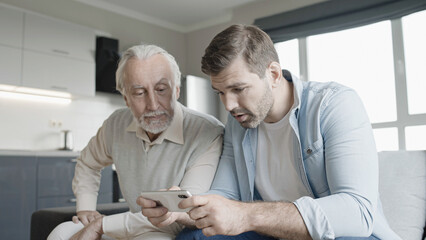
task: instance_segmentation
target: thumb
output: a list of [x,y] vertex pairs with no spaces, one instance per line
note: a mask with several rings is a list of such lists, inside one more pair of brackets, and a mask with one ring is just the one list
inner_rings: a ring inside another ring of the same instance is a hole
[[168,189],[169,190],[181,190],[181,188],[177,186],[173,186]]
[[73,216],[72,218],[72,222],[76,224],[80,223],[79,222],[79,220],[77,216]]

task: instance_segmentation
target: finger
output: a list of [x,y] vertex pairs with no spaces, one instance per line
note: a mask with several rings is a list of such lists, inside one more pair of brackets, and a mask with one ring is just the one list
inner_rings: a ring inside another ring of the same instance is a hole
[[140,196],[140,197],[137,198],[137,204],[141,206],[143,208],[155,208],[157,205],[158,204],[154,201],[149,199],[144,198]]
[[202,228],[202,233],[207,237],[213,236],[218,234],[213,227],[207,227],[203,229]]
[[162,221],[158,224],[157,223],[157,227],[165,227],[171,225],[173,223],[174,223],[175,220],[170,217],[167,217],[166,219]]
[[169,225],[168,222],[170,222],[171,213],[170,212],[166,214],[159,217],[148,218],[149,221],[155,226],[160,227]]
[[95,217],[93,215],[89,215],[87,218],[89,223],[95,220]]
[[155,208],[148,208],[142,209],[142,214],[147,217],[150,218],[157,218],[162,216],[168,213],[168,212],[167,208],[163,207],[159,207]]
[[72,222],[76,224],[80,223],[79,222],[79,218],[77,216],[73,216],[72,218]]
[[88,225],[89,223],[88,218],[87,220],[87,216],[81,216],[83,217],[79,217],[79,219],[84,226]]
[[193,207],[202,206],[207,204],[208,202],[208,196],[194,196],[190,197],[181,201],[178,206],[182,209]]
[[199,229],[203,229],[209,227],[211,227],[211,225],[208,220],[207,218],[202,218],[195,221],[195,226]]
[[169,190],[181,190],[181,188],[177,186],[173,186],[168,189]]
[[205,208],[207,207],[196,207],[192,209],[188,212],[189,217],[194,220],[198,220],[199,219],[204,218],[208,215],[209,211]]

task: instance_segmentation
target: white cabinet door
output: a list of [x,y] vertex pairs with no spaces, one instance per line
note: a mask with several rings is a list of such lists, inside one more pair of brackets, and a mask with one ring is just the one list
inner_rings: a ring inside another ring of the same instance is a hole
[[23,39],[23,12],[10,8],[0,6],[0,44],[21,48]]
[[0,45],[0,84],[15,85],[21,85],[21,73],[22,59],[21,61],[22,55],[22,50],[17,48],[4,46]]
[[59,56],[64,56],[94,62],[95,44],[95,36],[93,30],[86,27],[55,19],[37,15],[36,14],[26,13],[25,17],[24,48],[30,50],[39,51]]
[[95,96],[95,67],[94,63],[87,62],[64,57],[40,53],[28,50],[24,51],[23,64],[23,86],[46,89],[51,90],[68,92],[75,95],[88,96]]

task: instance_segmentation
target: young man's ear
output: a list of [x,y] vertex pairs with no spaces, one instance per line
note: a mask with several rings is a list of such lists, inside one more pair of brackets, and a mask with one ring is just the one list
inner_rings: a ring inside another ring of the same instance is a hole
[[277,87],[280,83],[282,80],[282,70],[280,64],[277,62],[271,62],[269,66],[268,67],[269,70],[272,78],[272,87]]

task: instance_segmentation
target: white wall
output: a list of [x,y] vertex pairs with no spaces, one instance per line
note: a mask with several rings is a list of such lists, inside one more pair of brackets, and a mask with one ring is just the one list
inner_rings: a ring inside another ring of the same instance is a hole
[[[61,134],[61,130],[71,130],[73,134],[75,150],[82,150],[104,121],[113,111],[119,108],[126,107],[122,96],[98,93],[96,97],[75,99],[68,105],[64,105],[31,101],[0,98],[0,114],[1,118],[0,131],[0,149],[27,150],[54,150],[60,148],[62,143]],[[61,122],[62,126],[51,127],[50,120]]]

